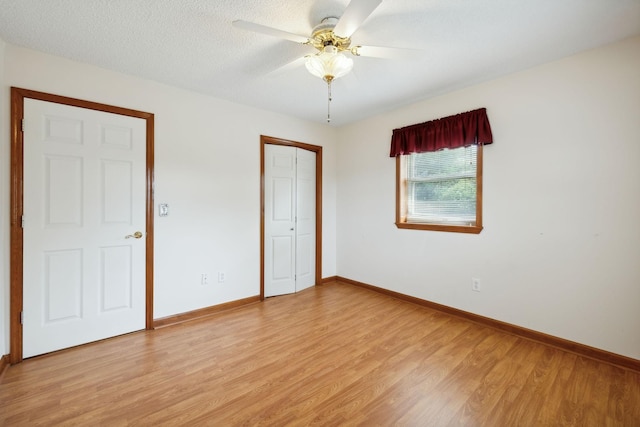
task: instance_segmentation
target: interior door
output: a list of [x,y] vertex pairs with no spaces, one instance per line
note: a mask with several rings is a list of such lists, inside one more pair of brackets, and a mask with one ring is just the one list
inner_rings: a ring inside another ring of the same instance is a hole
[[315,284],[315,153],[295,147],[266,144],[265,149],[265,163],[264,167],[265,183],[264,197],[265,201],[265,254],[264,291],[265,297],[293,293]]
[[295,239],[296,255],[295,259],[296,267],[295,284],[296,292],[315,285],[315,261],[316,197],[315,191],[316,185],[316,153],[307,150],[296,148],[297,165],[296,170],[296,214]]
[[24,148],[23,357],[29,357],[142,329],[145,325],[145,187],[146,125],[143,119],[26,98],[24,102]]

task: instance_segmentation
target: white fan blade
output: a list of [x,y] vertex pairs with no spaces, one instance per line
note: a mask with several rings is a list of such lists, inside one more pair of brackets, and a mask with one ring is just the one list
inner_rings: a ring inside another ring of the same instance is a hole
[[268,73],[267,72],[267,76],[278,76],[282,74],[302,66],[306,63],[306,57],[300,57]]
[[369,46],[357,46],[351,49],[352,53],[357,56],[391,59],[409,59],[418,57],[423,51],[418,49],[397,48],[391,47]]
[[307,43],[310,39],[307,37],[292,33],[250,22],[241,20],[232,21],[232,25],[238,28],[251,31],[262,34],[270,36],[284,39],[299,43]]
[[350,4],[347,7],[333,30],[335,34],[341,37],[350,37],[379,5],[382,3],[382,0],[351,0]]

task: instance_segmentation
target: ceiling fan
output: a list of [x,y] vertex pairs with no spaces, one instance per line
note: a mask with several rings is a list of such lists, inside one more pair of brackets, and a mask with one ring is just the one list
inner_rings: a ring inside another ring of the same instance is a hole
[[352,45],[351,37],[360,26],[384,0],[351,0],[340,18],[331,16],[324,18],[312,31],[311,36],[305,36],[292,33],[255,23],[239,20],[232,22],[235,27],[275,37],[310,46],[318,50],[314,55],[305,55],[305,64],[308,71],[315,76],[322,78],[328,85],[328,103],[327,122],[330,122],[331,85],[332,81],[348,73],[353,67],[353,59],[349,56],[366,56],[382,58],[406,57],[408,53],[416,52],[412,49],[403,49],[388,47]]

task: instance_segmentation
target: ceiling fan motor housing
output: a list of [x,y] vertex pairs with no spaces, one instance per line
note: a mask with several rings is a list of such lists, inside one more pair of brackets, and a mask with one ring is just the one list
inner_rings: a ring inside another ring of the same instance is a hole
[[351,39],[348,37],[341,37],[335,34],[333,30],[338,22],[338,17],[325,17],[313,30],[312,35],[309,41],[315,48],[321,51],[323,50],[325,46],[331,45],[336,47],[338,51],[342,51],[349,50]]

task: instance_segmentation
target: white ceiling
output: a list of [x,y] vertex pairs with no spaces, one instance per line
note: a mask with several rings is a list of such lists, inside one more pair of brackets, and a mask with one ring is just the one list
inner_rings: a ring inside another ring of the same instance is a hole
[[[326,121],[327,95],[325,82],[309,74],[303,66],[282,70],[278,68],[310,52],[310,47],[232,27],[232,21],[240,19],[307,36],[323,17],[341,15],[350,0],[0,0],[0,38],[10,43],[233,101],[322,123]],[[640,33],[640,0],[384,0],[352,37],[353,44],[421,49],[416,58],[397,60],[356,57],[353,72],[333,83],[332,126],[341,125],[449,91],[537,65]]]

